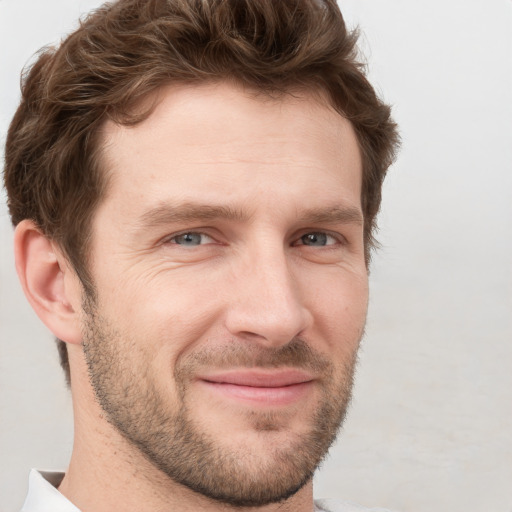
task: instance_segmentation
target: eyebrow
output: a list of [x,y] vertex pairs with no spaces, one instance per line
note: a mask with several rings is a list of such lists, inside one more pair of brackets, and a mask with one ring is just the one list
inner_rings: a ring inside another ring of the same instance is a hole
[[[249,220],[252,215],[243,209],[225,205],[208,205],[188,202],[179,204],[163,204],[148,210],[141,215],[138,224],[141,229],[169,224],[196,221],[208,221],[220,219],[237,222],[243,222]],[[313,224],[332,224],[337,223],[363,225],[363,215],[360,209],[352,206],[334,206],[330,207],[315,208],[300,212],[297,218],[298,223]]]
[[241,222],[247,220],[249,216],[241,210],[224,205],[206,205],[187,202],[178,205],[166,204],[161,205],[146,211],[141,216],[138,223],[141,228],[164,225],[175,223],[194,221],[205,221],[222,219]]
[[352,224],[363,225],[364,221],[362,211],[358,208],[350,206],[336,206],[332,207],[311,209],[301,213],[298,217],[298,221],[302,223],[322,224],[327,223],[333,223]]

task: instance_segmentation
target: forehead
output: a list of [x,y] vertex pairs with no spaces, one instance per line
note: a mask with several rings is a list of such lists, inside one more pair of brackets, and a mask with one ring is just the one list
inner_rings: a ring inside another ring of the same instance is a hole
[[103,166],[109,175],[110,185],[104,200],[114,200],[131,212],[136,205],[158,201],[165,202],[169,194],[184,200],[196,200],[199,193],[205,201],[222,199],[228,203],[231,198],[242,200],[256,191],[263,193],[271,187],[287,196],[304,193],[304,186],[297,187],[298,182],[309,181],[310,190],[326,194],[337,183],[336,192],[359,198],[361,183],[361,160],[357,139],[351,124],[330,106],[326,98],[316,93],[305,91],[282,94],[272,97],[228,83],[164,87],[145,101],[144,107],[153,106],[152,112],[146,120],[134,126],[123,126],[110,121],[103,127]]

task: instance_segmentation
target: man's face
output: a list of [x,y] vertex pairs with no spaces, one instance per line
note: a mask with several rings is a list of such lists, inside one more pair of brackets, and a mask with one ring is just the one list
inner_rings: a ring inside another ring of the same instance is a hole
[[367,286],[361,205],[361,161],[355,135],[349,123],[317,98],[304,93],[273,99],[259,97],[227,84],[166,88],[159,92],[157,107],[148,119],[135,127],[122,127],[109,123],[105,128],[104,166],[110,174],[110,187],[94,218],[91,270],[97,294],[84,300],[84,350],[96,396],[110,423],[158,469],[173,480],[211,498],[237,505],[259,505],[285,499],[307,483],[335,436],[349,400],[354,363],[367,309]]

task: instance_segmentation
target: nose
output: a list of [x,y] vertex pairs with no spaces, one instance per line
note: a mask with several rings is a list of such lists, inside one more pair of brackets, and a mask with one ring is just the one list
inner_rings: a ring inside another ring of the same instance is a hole
[[312,322],[312,314],[305,304],[301,293],[300,284],[293,276],[285,252],[282,248],[274,251],[269,250],[253,253],[247,264],[242,266],[236,277],[234,287],[226,317],[226,326],[229,332],[235,337],[254,341],[263,346],[276,348],[284,345],[303,332]]

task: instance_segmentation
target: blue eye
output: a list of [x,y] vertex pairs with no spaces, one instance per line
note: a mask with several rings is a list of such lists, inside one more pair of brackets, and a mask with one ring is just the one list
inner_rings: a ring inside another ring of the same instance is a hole
[[328,245],[335,243],[334,239],[332,236],[322,232],[313,232],[303,235],[300,240],[302,244],[307,246],[320,247]]
[[171,240],[172,243],[185,246],[197,246],[203,244],[205,238],[210,239],[207,236],[200,233],[192,232],[187,232],[174,236]]

